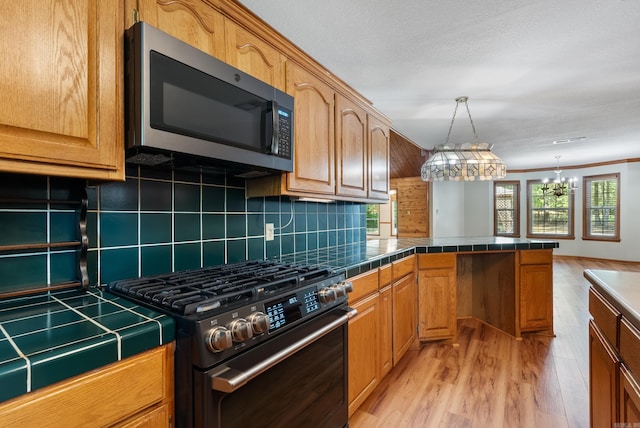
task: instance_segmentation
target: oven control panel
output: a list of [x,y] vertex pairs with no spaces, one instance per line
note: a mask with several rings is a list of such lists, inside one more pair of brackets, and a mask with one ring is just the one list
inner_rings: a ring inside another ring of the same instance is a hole
[[[352,284],[341,275],[309,286],[283,293],[270,299],[207,318],[200,320],[197,328],[205,346],[206,353],[199,354],[202,360],[220,360],[235,354],[268,338],[319,314],[333,307],[346,302],[348,293],[352,291]],[[203,361],[205,365],[212,363]]]

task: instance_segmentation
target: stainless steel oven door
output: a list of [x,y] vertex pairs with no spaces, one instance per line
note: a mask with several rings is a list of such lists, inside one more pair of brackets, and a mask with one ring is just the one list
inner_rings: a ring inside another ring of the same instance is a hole
[[347,349],[348,319],[356,313],[345,305],[321,315],[205,372],[194,371],[194,416],[197,427],[218,428],[300,427],[329,428],[342,428],[348,425],[347,379]]

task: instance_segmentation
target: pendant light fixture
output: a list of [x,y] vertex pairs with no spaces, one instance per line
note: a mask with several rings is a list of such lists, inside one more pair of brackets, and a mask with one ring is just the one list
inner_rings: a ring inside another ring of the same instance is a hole
[[[421,177],[423,181],[466,181],[499,179],[506,177],[506,165],[500,158],[491,152],[492,145],[479,142],[476,130],[467,103],[469,97],[463,96],[455,99],[456,104],[445,144],[434,146],[431,155],[423,165],[421,171]],[[453,145],[449,144],[450,137],[458,107],[461,102],[465,104],[475,139],[474,143],[457,144]]]
[[559,166],[559,160],[561,156],[557,155],[555,157],[557,161],[557,166],[555,171],[556,177],[551,179],[547,178],[542,180],[543,186],[540,188],[545,196],[552,195],[559,197],[566,195],[569,192],[574,192],[577,188],[577,177],[567,178],[561,176],[562,171]]

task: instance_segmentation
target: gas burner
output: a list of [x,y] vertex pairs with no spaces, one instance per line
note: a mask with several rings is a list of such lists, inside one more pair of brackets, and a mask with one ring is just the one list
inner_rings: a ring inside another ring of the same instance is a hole
[[248,261],[238,263],[138,278],[115,281],[107,285],[110,291],[176,314],[185,316],[229,309],[264,299],[271,295],[298,288],[326,278],[334,274],[331,269],[317,266],[307,266],[269,261]]

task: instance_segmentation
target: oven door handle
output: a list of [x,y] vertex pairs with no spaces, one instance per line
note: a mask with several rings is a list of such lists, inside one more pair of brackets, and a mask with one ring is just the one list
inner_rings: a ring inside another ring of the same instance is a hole
[[344,324],[357,315],[357,310],[352,308],[348,308],[346,313],[337,319],[319,329],[302,339],[290,345],[248,369],[243,371],[237,370],[227,366],[223,367],[221,372],[219,372],[212,377],[212,389],[218,391],[228,393],[232,393],[253,379],[292,355]]

